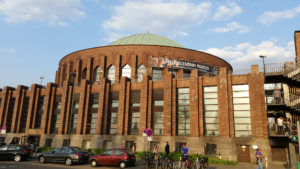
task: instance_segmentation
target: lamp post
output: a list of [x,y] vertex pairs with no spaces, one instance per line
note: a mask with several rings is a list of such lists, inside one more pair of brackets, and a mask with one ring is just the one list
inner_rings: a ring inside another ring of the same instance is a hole
[[[258,57],[262,58],[263,63],[264,77],[264,84],[266,80],[266,76],[265,65],[265,60],[264,59],[268,56],[264,55],[261,55]],[[266,96],[266,111],[268,107],[268,96]]]
[[42,80],[45,78],[42,76],[40,76],[40,83],[41,81],[40,85],[42,85]]
[[70,146],[70,141],[71,127],[71,123],[73,111],[73,102],[75,93],[75,89],[74,91],[76,85],[75,84],[76,79],[75,81],[76,74],[75,72],[71,72],[70,71],[69,76],[73,76],[73,86],[72,90],[73,94],[72,92],[71,103],[71,108],[69,116],[68,125],[68,135],[67,146]]

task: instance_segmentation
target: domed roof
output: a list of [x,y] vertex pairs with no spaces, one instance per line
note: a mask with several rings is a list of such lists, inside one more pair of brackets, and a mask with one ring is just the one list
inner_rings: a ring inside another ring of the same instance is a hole
[[170,39],[166,38],[162,36],[157,35],[148,33],[144,34],[138,34],[125,37],[111,43],[110,45],[151,45],[166,46],[175,47],[184,48],[183,46],[176,42]]

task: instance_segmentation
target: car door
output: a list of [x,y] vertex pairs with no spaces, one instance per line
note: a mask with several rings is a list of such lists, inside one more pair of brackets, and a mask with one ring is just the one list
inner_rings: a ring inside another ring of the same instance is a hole
[[70,156],[68,155],[73,151],[69,149],[71,148],[66,147],[62,147],[61,150],[61,151],[57,157],[58,160],[56,160],[61,162],[65,161],[66,158]]
[[99,160],[101,165],[112,165],[112,162],[111,162],[113,154],[113,150],[109,150],[105,151],[105,152],[101,154],[100,160]]
[[53,150],[53,151],[46,154],[45,155],[46,161],[50,161],[49,162],[53,161],[57,161],[58,159],[59,153],[61,152],[61,148],[57,148]]
[[3,145],[5,146],[1,146],[0,149],[0,159],[5,159],[7,157],[7,153],[8,145]]
[[13,158],[15,155],[16,153],[17,155],[17,151],[20,150],[20,147],[13,145],[8,145],[7,154],[9,158]]
[[113,155],[112,160],[114,165],[118,165],[119,164],[119,160],[120,162],[124,156],[124,152],[122,150],[118,149],[117,148],[114,152],[114,157]]

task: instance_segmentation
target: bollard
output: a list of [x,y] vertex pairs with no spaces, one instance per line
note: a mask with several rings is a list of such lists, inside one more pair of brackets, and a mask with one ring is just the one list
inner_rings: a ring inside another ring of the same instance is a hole
[[268,161],[266,156],[265,160],[266,164],[266,168],[268,168]]

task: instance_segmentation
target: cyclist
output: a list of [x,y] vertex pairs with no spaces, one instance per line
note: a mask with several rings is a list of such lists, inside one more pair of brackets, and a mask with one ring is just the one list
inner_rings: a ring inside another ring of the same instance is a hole
[[181,150],[182,155],[183,159],[184,162],[186,159],[187,159],[189,151],[189,148],[184,144],[183,143]]

